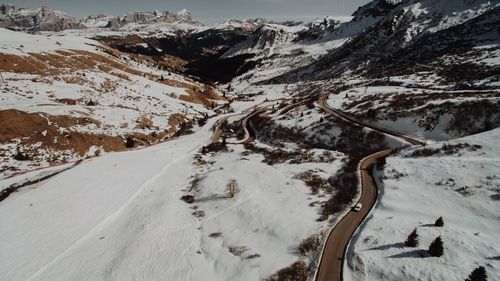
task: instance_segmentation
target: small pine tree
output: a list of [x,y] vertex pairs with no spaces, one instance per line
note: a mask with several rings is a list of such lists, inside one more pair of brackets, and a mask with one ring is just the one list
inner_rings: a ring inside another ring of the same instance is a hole
[[129,135],[126,139],[125,146],[128,148],[133,148],[135,146],[135,142],[133,138],[130,136]]
[[304,115],[302,111],[300,117],[303,117]]
[[444,253],[443,242],[440,236],[438,236],[430,245],[428,251],[429,255],[433,256],[434,257],[441,257]]
[[18,148],[16,153],[13,157],[15,160],[20,161],[25,161],[29,160],[29,157],[21,151]]
[[442,217],[439,217],[435,222],[435,226],[439,227],[443,227],[444,225],[444,221]]
[[409,247],[417,247],[419,243],[419,236],[417,232],[417,231],[416,227],[410,234],[407,238],[405,242],[405,245]]
[[321,117],[320,120],[320,122],[323,122],[323,117]]
[[479,268],[474,269],[465,281],[487,281],[487,276],[485,267],[481,266],[477,267]]
[[160,77],[160,81],[164,81],[164,76],[162,74]]

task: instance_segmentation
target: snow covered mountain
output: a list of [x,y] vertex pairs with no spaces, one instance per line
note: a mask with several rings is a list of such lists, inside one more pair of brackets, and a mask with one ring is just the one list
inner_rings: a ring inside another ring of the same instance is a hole
[[[498,249],[495,238],[498,231],[499,194],[500,79],[500,4],[490,0],[375,0],[357,9],[350,17],[324,17],[309,23],[273,22],[262,19],[228,21],[206,26],[193,20],[189,12],[133,12],[120,16],[97,15],[76,21],[59,12],[2,6],[1,22],[10,26],[0,29],[0,233],[0,280],[113,280],[314,281],[323,256],[340,258],[344,251],[327,252],[328,241],[350,242],[344,265],[344,280],[464,280],[474,267],[483,266],[491,280],[498,279]],[[444,241],[444,256],[431,258],[426,248],[437,235]],[[331,232],[342,221],[361,227],[351,239],[347,230],[329,240]],[[403,241],[415,227],[421,240],[417,248],[409,248]],[[61,24],[62,19],[80,24],[83,29]],[[369,195],[376,203],[371,211],[365,200]],[[442,215],[444,228],[431,224]],[[358,198],[364,205],[351,211]],[[358,215],[359,223],[349,218]]]
[[6,28],[19,29],[31,31],[59,31],[67,29],[75,29],[86,28],[81,24],[77,20],[62,12],[52,10],[46,7],[36,8],[38,9],[19,8],[6,4],[2,4],[0,7],[0,27]]
[[[468,53],[474,50],[478,59],[496,52],[496,48],[480,48],[480,46],[496,43],[498,33],[495,28],[499,21],[498,12],[500,8],[499,4],[484,0],[467,1],[463,0],[421,1],[414,1],[406,0],[381,13],[378,9],[375,14],[369,9],[360,9],[354,15],[354,22],[367,15],[374,15],[379,19],[373,23],[363,32],[356,36],[348,43],[337,49],[333,50],[316,62],[304,68],[293,71],[288,77],[295,79],[323,79],[333,77],[348,69],[362,74],[373,73],[384,76],[400,73],[406,66],[409,71],[419,71],[426,67],[421,65],[427,65],[427,69],[442,64],[447,65],[446,58],[450,55],[457,56]],[[374,1],[368,7],[377,6],[385,1]]]
[[[258,70],[249,72],[236,79],[242,83],[249,80],[263,84],[305,83],[321,91],[330,91],[339,94],[337,107],[354,115],[359,119],[383,125],[399,131],[414,132],[431,139],[442,140],[484,131],[500,126],[498,91],[499,62],[500,53],[498,28],[500,7],[496,2],[478,0],[474,1],[453,0],[449,1],[400,1],[371,11],[385,1],[375,1],[359,9],[351,21],[338,24],[326,29],[315,36],[274,46],[273,57],[266,57],[267,51],[257,52],[250,48],[248,52],[253,54]],[[471,122],[463,122],[464,113]]]
[[[82,23],[88,27],[97,27],[117,29],[131,23],[138,24],[169,23],[195,23],[192,19],[191,14],[188,10],[184,9],[176,13],[172,13],[168,11],[158,12],[160,11],[140,12],[131,12],[125,15],[116,17],[112,17],[103,15],[94,16],[90,16],[84,19]],[[103,25],[104,21],[107,24]]]
[[254,33],[247,39],[245,41],[235,45],[222,56],[224,58],[232,57],[243,54],[257,54],[263,56],[271,56],[274,52],[274,48],[284,45],[293,41],[296,37],[297,32],[305,29],[305,26],[295,26],[291,27],[273,24],[264,24],[254,31]]

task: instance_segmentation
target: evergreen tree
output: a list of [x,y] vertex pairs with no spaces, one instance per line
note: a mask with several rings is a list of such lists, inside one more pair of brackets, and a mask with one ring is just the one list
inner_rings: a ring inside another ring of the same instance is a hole
[[126,146],[128,148],[133,148],[135,146],[135,142],[133,138],[130,136],[129,135],[126,139],[125,147]]
[[439,227],[443,227],[444,226],[444,222],[442,217],[439,217],[435,222],[435,226]]
[[419,237],[417,233],[417,229],[415,228],[410,234],[407,238],[405,242],[405,245],[409,247],[417,247],[419,243]]
[[485,267],[481,266],[479,266],[479,267],[473,270],[472,272],[465,281],[485,281],[487,280],[487,276]]
[[16,154],[12,157],[16,160],[19,161],[25,161],[29,160],[29,157],[21,151],[20,151],[18,147]]
[[444,253],[443,242],[440,236],[438,236],[430,245],[428,251],[429,254],[434,257],[441,257]]

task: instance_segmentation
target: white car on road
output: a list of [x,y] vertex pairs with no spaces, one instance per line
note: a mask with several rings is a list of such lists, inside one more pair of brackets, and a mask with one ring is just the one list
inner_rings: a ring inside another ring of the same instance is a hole
[[352,209],[353,211],[358,212],[360,211],[362,207],[362,203],[357,203]]

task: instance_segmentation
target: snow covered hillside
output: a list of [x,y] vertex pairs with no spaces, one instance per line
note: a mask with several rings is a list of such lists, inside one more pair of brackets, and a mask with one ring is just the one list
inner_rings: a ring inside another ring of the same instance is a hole
[[[376,171],[380,193],[377,205],[351,244],[349,252],[348,280],[465,280],[469,273],[478,266],[485,266],[489,280],[498,280],[500,276],[498,269],[500,247],[498,239],[500,204],[500,142],[500,129],[448,142],[440,142],[424,147],[407,149],[388,159],[383,171]],[[429,245],[437,236],[441,236],[444,246],[444,255],[440,257],[430,257],[427,252]],[[414,248],[405,246],[404,242],[415,227],[419,236],[419,245]],[[443,216],[444,227],[436,227],[433,222]]]
[[500,124],[500,90],[444,90],[437,88],[429,88],[430,84],[405,77],[394,77],[390,80],[396,83],[400,82],[401,86],[355,86],[330,97],[329,104],[334,108],[340,109],[361,120],[383,127],[406,133],[423,139],[442,140],[457,138],[488,130]]
[[2,162],[1,173],[40,166],[101,154],[108,151],[125,150],[124,139],[131,136],[138,145],[154,143],[173,136],[180,130],[188,130],[197,119],[203,118],[211,112],[207,107],[220,98],[216,89],[171,72],[159,69],[155,62],[145,57],[128,55],[107,47],[96,41],[77,36],[32,35],[0,29],[0,35],[3,39],[0,43],[0,69],[2,77],[0,103],[1,126],[0,151]]
[[[314,192],[305,184],[311,176],[325,180],[336,172],[343,164],[345,156],[341,153],[333,153],[323,150],[302,151],[298,154],[291,154],[292,159],[271,164],[257,151],[242,145],[233,145],[229,150],[218,153],[200,154],[200,147],[210,141],[210,130],[216,120],[212,120],[193,134],[144,150],[110,154],[84,162],[70,170],[45,182],[23,188],[0,203],[0,235],[1,279],[14,280],[85,280],[89,279],[136,280],[260,280],[297,259],[297,250],[293,250],[301,240],[313,235],[321,235],[329,225],[329,221],[317,221],[318,212],[328,192],[322,188]],[[227,185],[233,179],[238,186],[233,196],[228,193]],[[269,149],[261,144],[256,144],[263,149]],[[313,253],[304,253],[306,259]]]
[[[0,280],[112,280],[121,281],[180,280],[306,281],[343,280],[464,280],[473,269],[484,265],[491,280],[500,279],[498,246],[500,183],[500,33],[500,3],[482,0],[374,0],[357,9],[350,17],[324,17],[309,23],[250,20],[228,20],[220,24],[204,25],[191,18],[190,12],[131,12],[121,16],[96,15],[78,21],[48,9],[19,9],[5,4],[0,7],[0,53]],[[444,256],[435,257],[426,252],[431,242],[440,235],[444,244]],[[405,239],[416,228],[419,247],[405,246]],[[437,217],[444,217],[444,227],[433,226]],[[378,182],[379,198],[372,180]],[[379,168],[369,173],[376,162]]]

